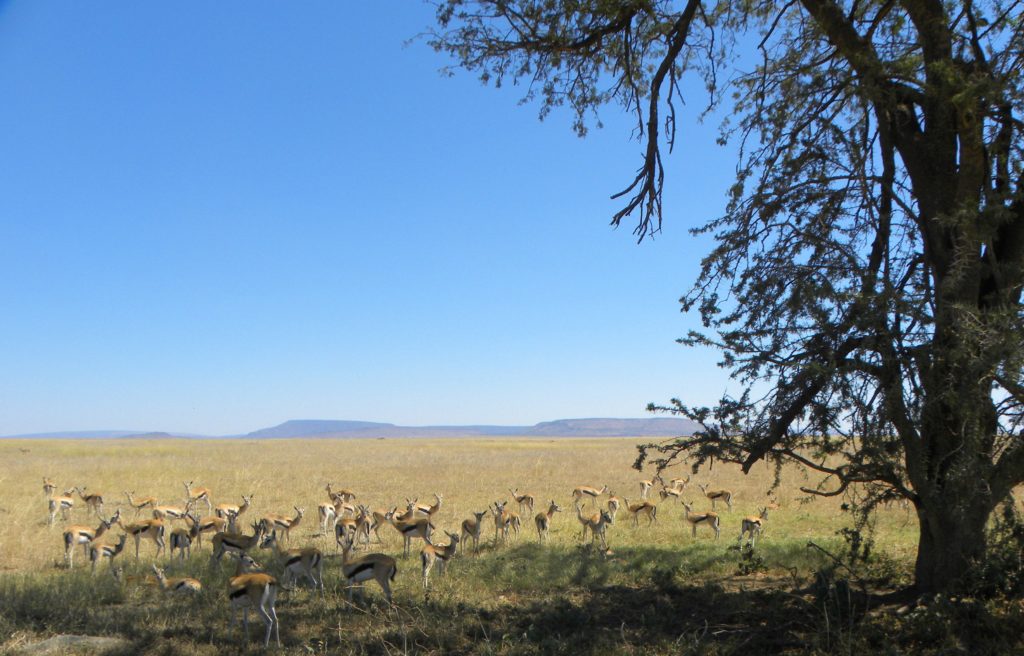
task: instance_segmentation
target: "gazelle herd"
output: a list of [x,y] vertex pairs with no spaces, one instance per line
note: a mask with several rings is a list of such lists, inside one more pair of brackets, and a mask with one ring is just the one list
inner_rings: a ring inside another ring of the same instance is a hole
[[[75,485],[58,495],[55,481],[43,478],[51,527],[59,514],[66,523],[75,505],[75,492],[89,513],[99,518],[99,524],[66,525],[63,535],[65,567],[73,569],[73,553],[80,544],[94,571],[105,557],[119,581],[121,570],[112,563],[132,537],[136,561],[143,541],[152,541],[157,559],[163,554],[170,562],[192,560],[194,550],[202,550],[202,534],[211,534],[210,566],[219,569],[226,554],[236,561],[235,574],[230,577],[227,589],[233,623],[238,609],[244,609],[243,622],[248,637],[248,610],[253,610],[265,624],[264,647],[280,630],[275,604],[281,590],[291,590],[306,579],[319,596],[326,599],[324,572],[329,558],[336,558],[350,604],[354,588],[368,581],[375,580],[390,605],[398,562],[385,553],[367,553],[357,557],[353,552],[384,542],[379,529],[390,526],[402,539],[402,556],[409,557],[413,540],[423,540],[420,556],[423,589],[429,589],[429,575],[435,567],[442,576],[460,549],[478,555],[485,522],[494,521],[494,548],[520,536],[523,512],[533,515],[539,544],[546,544],[561,507],[555,499],[548,500],[534,516],[535,495],[508,487],[511,498],[499,498],[482,510],[475,510],[460,523],[458,532],[443,531],[448,544],[434,542],[444,496],[435,492],[433,504],[420,504],[417,498],[407,498],[403,511],[397,505],[375,509],[358,502],[357,492],[326,484],[327,500],[318,505],[319,531],[308,532],[303,528],[304,508],[294,505],[294,514],[264,513],[253,518],[244,531],[237,520],[253,506],[254,495],[241,495],[241,502],[213,504],[213,492],[207,487],[193,487],[194,481],[183,482],[184,496],[163,504],[154,496],[137,496],[134,490],[122,493],[135,517],[129,522],[122,519],[120,508],[108,519],[103,519],[104,495]],[[698,526],[707,525],[719,539],[722,521],[715,508],[719,500],[732,510],[732,492],[697,484],[712,509],[697,513],[692,500],[683,500],[690,479],[672,479],[667,485],[659,476],[640,482],[640,501],[616,496],[608,487],[576,486],[570,493],[584,544],[589,530],[591,547],[598,544],[608,554],[608,533],[620,511],[628,514],[637,529],[642,515],[649,527],[658,521],[658,505],[649,497],[656,488],[662,501],[680,502],[684,509],[682,518],[695,539]],[[167,577],[163,569],[154,564],[155,584],[169,594],[197,594],[204,589],[200,579]],[[739,542],[748,537],[751,547],[763,531],[770,505],[741,520]],[[292,546],[293,541],[334,534],[337,552],[329,557],[316,546]],[[279,577],[260,567],[249,554],[259,550],[275,561]],[[114,526],[122,530],[117,540],[107,539]],[[139,518],[147,510],[152,518]]]

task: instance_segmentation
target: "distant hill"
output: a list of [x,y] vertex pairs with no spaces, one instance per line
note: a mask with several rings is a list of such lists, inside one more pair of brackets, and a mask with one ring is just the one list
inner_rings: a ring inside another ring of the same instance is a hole
[[[692,434],[700,426],[690,420],[677,418],[582,418],[550,421],[530,426],[476,425],[402,426],[390,423],[343,420],[290,420],[276,426],[261,429],[242,435],[220,436],[225,437],[257,439],[312,438],[492,437],[508,436],[563,437],[640,437],[663,438]],[[106,431],[68,431],[6,436],[10,438],[33,439],[51,438],[78,439],[118,438],[125,439],[204,438],[214,436],[153,431],[110,430]]]

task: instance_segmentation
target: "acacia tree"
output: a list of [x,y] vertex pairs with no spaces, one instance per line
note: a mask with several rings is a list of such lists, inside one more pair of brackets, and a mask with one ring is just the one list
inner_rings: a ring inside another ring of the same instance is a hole
[[429,42],[487,83],[521,82],[544,114],[562,104],[573,110],[575,130],[583,136],[602,104],[619,104],[634,115],[644,154],[636,177],[617,195],[624,204],[611,223],[632,217],[639,240],[662,228],[663,153],[676,143],[676,108],[683,100],[685,75],[703,80],[710,109],[729,102],[732,114],[721,136],[739,146],[740,160],[723,215],[696,229],[717,239],[692,289],[681,300],[684,310],[700,312],[705,330],[679,341],[717,347],[742,391],[709,408],[691,408],[674,399],[665,409],[702,421],[705,431],[641,451],[638,466],[651,454],[659,467],[683,458],[697,468],[713,458],[750,467],[760,459],[797,462],[822,474],[816,495],[857,494],[863,509],[897,497],[911,501],[921,527],[914,579],[920,591],[948,590],[983,552],[986,520],[1024,475],[1021,289],[1024,284],[1024,210],[1021,133],[1023,26],[1020,0],[493,0],[441,0]]

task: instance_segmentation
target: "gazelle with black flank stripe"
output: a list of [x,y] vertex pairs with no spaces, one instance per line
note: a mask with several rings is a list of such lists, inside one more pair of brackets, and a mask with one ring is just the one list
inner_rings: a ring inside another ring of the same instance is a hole
[[184,520],[186,515],[191,509],[191,504],[186,504],[186,506],[160,505],[154,506],[152,510],[153,518],[161,521],[178,520]]
[[170,548],[169,555],[172,559],[176,550],[179,552],[180,559],[184,561],[187,552],[188,557],[191,558],[191,548],[193,540],[199,536],[198,525],[194,523],[188,528],[180,527],[176,528],[170,533],[169,540]]
[[260,549],[273,549],[283,567],[282,586],[287,590],[289,582],[296,582],[302,577],[308,578],[312,583],[315,591],[319,590],[321,596],[325,598],[325,593],[323,579],[323,556],[321,551],[314,547],[298,548],[283,550],[279,545],[276,530],[269,535],[265,536],[260,545]]
[[509,490],[519,507],[519,513],[530,512],[531,514],[534,510],[535,498],[532,494],[527,493],[519,494],[517,488]]
[[692,528],[692,534],[695,538],[698,525],[705,525],[710,526],[715,533],[716,541],[720,535],[720,518],[715,512],[699,513],[693,513],[691,503],[683,502],[685,513],[684,517],[685,521],[689,522]]
[[242,504],[236,504],[224,503],[214,506],[214,514],[218,517],[228,521],[229,527],[233,526],[234,522],[251,507],[251,503],[254,495],[246,496],[242,494]]
[[167,578],[163,569],[154,564],[152,568],[155,574],[157,581],[164,592],[169,594],[186,595],[192,595],[199,594],[202,590],[202,584],[198,579],[187,577],[183,577]]
[[139,497],[134,497],[135,491],[130,492],[126,491],[124,493],[128,499],[129,505],[135,509],[135,517],[137,517],[142,510],[147,508],[151,510],[159,504],[157,498],[151,496]]
[[201,501],[207,505],[208,513],[213,513],[213,507],[211,497],[211,491],[205,487],[191,488],[193,481],[184,483],[186,494],[185,500],[186,506],[190,505],[195,506]]
[[761,534],[763,527],[763,523],[768,519],[768,507],[760,508],[760,512],[758,516],[748,516],[742,519],[741,524],[741,530],[738,540],[741,544],[745,534],[749,534],[749,545],[753,547],[757,537]]
[[64,522],[68,521],[70,512],[74,505],[73,490],[65,490],[62,495],[50,497],[48,500],[48,506],[49,514],[48,525],[52,526],[56,516],[59,512]]
[[495,521],[495,539],[494,544],[497,545],[500,534],[502,543],[507,542],[510,529],[514,529],[517,536],[521,525],[520,515],[506,508],[507,501],[498,502],[496,501],[490,509]]
[[586,531],[589,529],[592,536],[591,545],[600,537],[603,549],[607,549],[606,527],[612,523],[613,519],[607,511],[603,510],[590,516],[583,516],[581,507],[578,502],[576,505],[577,516],[583,527],[583,532],[582,537],[585,542]]
[[671,497],[682,503],[682,490],[674,487],[667,487],[667,486],[658,491],[662,501],[664,501]]
[[403,555],[408,558],[411,547],[411,539],[421,539],[428,544],[431,542],[430,537],[434,527],[430,519],[424,518],[408,520],[399,520],[392,518],[392,523],[403,539],[404,546]]
[[201,548],[202,544],[202,534],[207,533],[215,534],[226,532],[228,527],[228,520],[220,517],[209,517],[201,518],[197,517],[191,513],[186,513],[185,519],[187,524],[193,529],[192,533],[197,543],[197,547]]
[[628,499],[623,499],[626,507],[633,519],[634,526],[638,526],[639,516],[642,514],[647,517],[649,526],[656,521],[657,509],[656,505],[646,500],[631,504],[629,503]]
[[562,511],[561,507],[553,500],[551,500],[547,511],[539,513],[535,516],[535,524],[537,529],[539,542],[543,543],[547,541],[551,520],[555,512]]
[[613,522],[623,503],[622,499],[611,492],[607,503],[608,511],[611,516]]
[[296,513],[294,516],[290,517],[278,514],[267,514],[261,521],[264,533],[269,533],[276,530],[281,532],[285,535],[286,540],[290,542],[290,532],[301,524],[304,514],[304,509],[295,506],[294,509]]
[[573,489],[572,495],[574,503],[581,502],[586,497],[590,498],[591,503],[596,504],[596,499],[600,496],[608,492],[608,486],[604,485],[601,489],[587,486],[579,486]]
[[123,551],[128,536],[127,533],[122,533],[117,544],[112,545],[95,540],[89,544],[89,556],[91,563],[92,573],[95,574],[97,563],[103,558],[108,558],[111,567],[113,567],[113,559]]
[[483,525],[483,519],[489,511],[472,512],[474,518],[464,520],[461,525],[461,540],[468,546],[467,538],[472,539],[474,547],[474,554],[478,553],[479,549],[479,541]]
[[326,488],[329,498],[332,503],[338,500],[345,502],[350,502],[356,499],[356,495],[354,491],[344,488],[337,490],[332,490],[332,483],[328,483]]
[[243,609],[243,621],[246,639],[249,640],[248,614],[251,607],[259,615],[266,627],[264,649],[268,646],[272,631],[280,648],[279,623],[275,607],[278,588],[277,580],[271,575],[261,572],[252,572],[247,570],[258,565],[245,554],[240,554],[235,575],[228,580],[228,595],[232,610],[231,624],[235,624],[238,607]]
[[75,487],[74,489],[85,504],[87,508],[100,517],[102,514],[104,502],[102,494],[97,492],[90,493],[86,493],[86,487]]
[[94,540],[103,535],[112,525],[120,520],[120,513],[119,511],[108,521],[101,519],[100,524],[97,528],[81,525],[68,526],[63,533],[64,553],[65,564],[69,568],[73,567],[73,553],[77,545],[82,545],[85,557],[89,556],[89,544]]
[[157,558],[166,547],[165,536],[166,531],[164,521],[159,519],[141,520],[126,525],[118,518],[118,525],[129,535],[134,539],[136,560],[139,558],[139,550],[141,539],[146,538],[152,540],[157,548]]
[[257,546],[264,532],[263,523],[254,523],[251,528],[254,532],[252,536],[236,533],[219,533],[214,536],[212,541],[213,549],[211,560],[219,561],[226,552],[236,556],[246,555],[247,551]]
[[435,563],[438,563],[439,574],[444,575],[448,561],[455,557],[460,539],[458,534],[445,531],[450,539],[449,544],[444,546],[429,544],[426,545],[421,552],[421,558],[423,581],[423,585],[424,589],[428,588],[428,578],[431,570]]
[[[397,571],[397,563],[395,559],[384,554],[376,553],[367,554],[356,558],[350,558],[351,543],[345,542],[342,546],[342,575],[346,584],[348,601],[351,605],[353,598],[353,587],[372,579],[377,581],[383,591],[388,604],[392,604],[392,594],[390,585],[395,579]],[[360,587],[360,600],[365,600],[364,590]]]
[[708,490],[708,484],[698,484],[704,494],[712,503],[712,510],[716,510],[716,503],[720,500],[725,502],[729,510],[733,509],[731,503],[732,497],[732,492],[726,489]]

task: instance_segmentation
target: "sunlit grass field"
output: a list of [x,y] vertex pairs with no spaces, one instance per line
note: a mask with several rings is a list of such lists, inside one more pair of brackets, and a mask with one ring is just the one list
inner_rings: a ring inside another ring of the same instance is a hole
[[[170,576],[189,575],[204,581],[204,594],[192,601],[166,599],[146,578],[156,548],[145,541],[137,564],[131,539],[118,559],[129,581],[117,584],[104,562],[92,578],[79,547],[73,572],[63,568],[62,521],[49,528],[42,477],[52,478],[60,490],[78,485],[103,493],[106,517],[119,508],[127,520],[136,516],[123,492],[156,497],[164,504],[182,504],[187,480],[211,489],[214,503],[240,503],[242,495],[255,495],[244,526],[268,512],[293,515],[295,506],[306,509],[302,524],[292,532],[291,546],[316,546],[329,555],[337,553],[333,535],[321,536],[316,506],[327,499],[325,484],[350,488],[371,508],[404,507],[406,497],[430,503],[435,492],[444,496],[435,520],[437,541],[446,541],[442,529],[457,532],[461,522],[498,499],[512,502],[509,487],[536,496],[536,514],[553,498],[565,511],[554,516],[548,545],[539,547],[532,515],[523,517],[523,532],[505,545],[494,545],[494,522],[486,517],[479,557],[464,548],[444,578],[433,572],[429,597],[422,588],[417,540],[412,558],[401,558],[401,539],[392,527],[381,528],[382,544],[370,548],[399,558],[394,607],[387,607],[376,584],[366,586],[368,603],[349,607],[339,584],[338,560],[329,556],[325,569],[328,601],[319,601],[307,587],[283,592],[277,604],[285,653],[728,653],[739,644],[759,644],[767,651],[799,650],[799,640],[737,629],[745,612],[739,598],[816,618],[821,614],[788,592],[805,584],[827,560],[808,540],[836,553],[843,545],[836,532],[851,522],[839,499],[807,499],[798,487],[817,483],[797,469],[787,470],[756,552],[761,563],[753,573],[740,571],[737,544],[741,518],[766,504],[774,472],[760,464],[746,477],[738,469],[719,465],[694,477],[684,496],[700,512],[712,509],[695,483],[733,491],[733,511],[719,505],[723,533],[717,542],[706,526],[693,538],[679,502],[652,497],[659,507],[656,525],[635,527],[625,510],[608,530],[609,552],[582,546],[571,496],[573,487],[608,485],[612,492],[631,501],[639,499],[639,480],[650,476],[631,469],[639,439],[453,438],[360,440],[0,440],[0,446],[0,644],[0,650],[11,651],[34,640],[61,633],[122,636],[129,641],[124,653],[227,653],[244,648],[240,627],[227,627],[229,612],[224,589],[231,565],[210,568],[210,540],[184,564],[160,557]],[[892,562],[898,575],[911,566],[917,524],[903,508],[880,511],[874,530],[875,552]],[[97,526],[78,495],[70,523]],[[258,648],[264,629],[255,621],[249,648]],[[273,571],[272,553],[256,550],[253,556]],[[831,634],[809,649],[831,650]],[[798,623],[786,635],[799,636],[804,629]],[[687,472],[667,471],[664,479]]]

